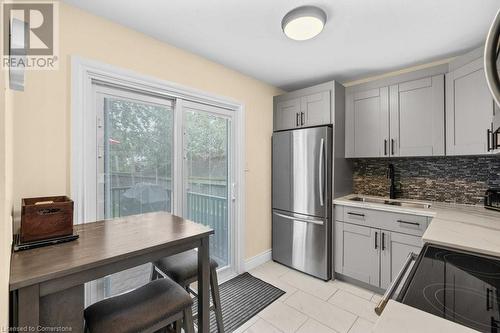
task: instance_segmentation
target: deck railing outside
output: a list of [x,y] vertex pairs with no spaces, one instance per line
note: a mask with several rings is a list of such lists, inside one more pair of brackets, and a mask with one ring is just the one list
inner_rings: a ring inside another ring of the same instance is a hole
[[[218,196],[192,192],[187,192],[187,213],[185,218],[204,225],[211,227],[215,232],[210,241],[210,255],[218,262],[220,266],[228,265],[228,215],[227,198]],[[110,216],[117,217],[131,214],[126,211],[131,202],[125,202],[126,198],[122,195],[131,187],[115,187],[111,189],[111,195]],[[143,207],[134,213],[144,213],[149,211],[161,209],[166,211],[170,211],[171,203],[171,190],[166,188],[166,201],[159,207]]]
[[227,198],[197,193],[187,192],[187,205],[188,209],[186,218],[193,221],[211,227],[215,232],[210,241],[210,255],[218,262],[221,267],[228,264],[228,219]]

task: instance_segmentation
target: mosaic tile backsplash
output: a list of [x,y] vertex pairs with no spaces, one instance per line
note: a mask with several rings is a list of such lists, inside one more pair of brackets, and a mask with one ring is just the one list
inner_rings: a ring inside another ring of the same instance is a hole
[[489,188],[500,188],[500,156],[469,156],[465,157],[402,158],[390,159],[357,159],[353,161],[353,187],[354,193],[367,195],[382,196],[388,196],[390,183],[386,176],[387,167],[390,162],[394,165],[395,171],[396,194],[397,198],[467,204],[482,204],[485,191]]

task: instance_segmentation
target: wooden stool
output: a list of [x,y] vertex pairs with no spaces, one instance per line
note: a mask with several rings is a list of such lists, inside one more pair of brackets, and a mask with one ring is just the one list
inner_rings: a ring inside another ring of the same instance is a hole
[[[190,250],[188,251],[171,256],[163,258],[153,263],[153,267],[151,279],[154,280],[160,278],[160,275],[169,277],[175,281],[188,291],[196,296],[196,292],[189,288],[190,284],[197,281],[198,273],[198,253],[194,250]],[[218,266],[217,262],[210,258],[210,286],[213,302],[213,306],[209,309],[215,312],[218,331],[220,333],[224,332],[220,297],[216,270]]]
[[86,308],[84,312],[85,324],[85,332],[94,333],[120,333],[155,332],[166,327],[174,322],[176,329],[179,333],[183,321],[185,333],[194,333],[192,310],[192,300],[189,294],[180,286],[169,278],[165,278],[150,282],[146,285],[124,294],[102,300]]

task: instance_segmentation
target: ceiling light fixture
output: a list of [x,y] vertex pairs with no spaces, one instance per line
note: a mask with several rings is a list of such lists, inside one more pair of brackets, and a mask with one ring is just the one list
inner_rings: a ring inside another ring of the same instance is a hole
[[322,9],[312,6],[303,6],[294,9],[287,13],[282,20],[282,27],[283,31],[288,38],[299,41],[308,40],[318,35],[323,29],[327,19],[326,14]]

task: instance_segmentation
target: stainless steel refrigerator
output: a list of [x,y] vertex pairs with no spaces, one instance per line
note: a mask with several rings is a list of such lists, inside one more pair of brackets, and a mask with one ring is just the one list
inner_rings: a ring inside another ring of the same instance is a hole
[[273,133],[272,142],[272,254],[273,260],[322,279],[327,280],[331,279],[332,249],[332,220],[331,216],[332,190],[331,172],[332,164],[332,128],[327,126],[277,132]]

